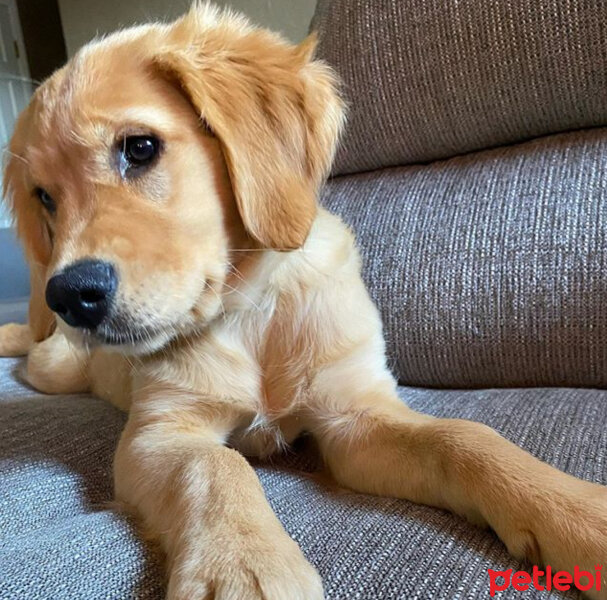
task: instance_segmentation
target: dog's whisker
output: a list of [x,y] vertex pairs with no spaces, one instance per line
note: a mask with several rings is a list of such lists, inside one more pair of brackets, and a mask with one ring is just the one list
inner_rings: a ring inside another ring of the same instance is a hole
[[253,307],[260,311],[262,310],[260,306],[256,303],[246,294],[240,290],[224,282],[224,286],[230,290],[232,290],[225,295],[232,293],[236,293],[243,297],[250,302]]
[[245,278],[245,277],[239,270],[234,267],[232,267],[232,269],[231,274],[235,276],[236,278],[237,279],[246,285],[250,285],[249,284]]
[[8,155],[22,162],[26,165],[29,166],[29,161],[25,158],[11,151],[7,148],[2,148],[2,150],[3,154]]
[[209,288],[217,298],[220,304],[222,313],[225,314],[225,307],[223,303],[223,301],[218,292],[211,286],[209,286]]

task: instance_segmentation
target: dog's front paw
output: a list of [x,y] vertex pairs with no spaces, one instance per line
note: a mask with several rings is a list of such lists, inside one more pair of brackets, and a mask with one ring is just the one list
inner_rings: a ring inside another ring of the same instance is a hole
[[324,596],[321,580],[316,570],[304,557],[297,545],[289,538],[284,539],[269,540],[264,544],[254,544],[257,548],[249,548],[244,555],[239,553],[245,548],[238,549],[234,547],[235,552],[218,552],[219,548],[212,549],[195,554],[181,562],[176,563],[170,576],[167,600],[322,600]]
[[[561,538],[555,546],[556,554],[553,562],[562,564],[573,575],[575,570],[579,573],[583,571],[589,574],[581,579],[586,596],[595,600],[607,600],[607,487],[584,482],[580,481],[571,498],[569,507],[570,519]],[[589,586],[591,577],[595,579]]]
[[10,323],[0,327],[0,357],[14,357],[27,355],[32,345],[33,341],[30,329],[28,325]]
[[88,391],[89,387],[87,368],[88,354],[83,350],[72,346],[61,332],[56,332],[51,336],[40,343],[32,344],[28,356],[27,364],[20,374],[22,379],[38,391],[48,394],[63,394],[82,393]]
[[607,487],[601,486],[578,480],[568,479],[565,489],[549,497],[544,511],[535,513],[535,518],[527,528],[518,531],[509,547],[512,554],[525,559],[532,564],[551,566],[553,575],[558,571],[564,571],[571,576],[571,589],[577,587],[576,575],[586,596],[595,600],[607,600],[607,507]]

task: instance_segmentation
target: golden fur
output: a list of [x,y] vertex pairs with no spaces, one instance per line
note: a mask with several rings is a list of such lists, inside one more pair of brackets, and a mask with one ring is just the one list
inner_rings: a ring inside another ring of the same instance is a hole
[[[395,381],[386,366],[380,319],[361,281],[359,259],[352,235],[338,218],[317,207],[318,190],[329,168],[344,117],[331,70],[313,58],[313,38],[296,47],[238,17],[200,4],[175,23],[132,28],[86,46],[37,90],[14,133],[4,182],[33,274],[29,325],[0,327],[0,355],[29,354],[24,377],[39,390],[55,394],[89,390],[131,411],[115,457],[116,498],[136,511],[167,553],[168,599],[317,599],[323,596],[321,580],[271,511],[254,472],[239,452],[268,456],[306,430],[314,435],[337,483],[360,492],[393,496],[452,510],[481,525],[491,525],[515,556],[573,571],[574,564],[589,571],[607,559],[607,499],[604,487],[575,479],[545,465],[479,423],[427,417],[411,410],[397,398]],[[122,332],[84,333],[56,320],[44,302],[44,288],[51,275],[83,257],[97,257],[115,264],[121,278],[116,307],[123,319]],[[155,168],[136,180],[124,180],[111,158],[117,139],[142,132],[156,134],[165,145]],[[32,191],[43,186],[57,201],[56,216],[45,212]]]

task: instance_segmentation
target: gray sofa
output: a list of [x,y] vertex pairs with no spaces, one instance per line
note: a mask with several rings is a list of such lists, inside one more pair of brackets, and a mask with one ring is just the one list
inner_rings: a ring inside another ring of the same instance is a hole
[[[400,381],[402,398],[416,409],[436,415],[468,418],[486,423],[538,457],[576,476],[607,484],[607,370],[607,35],[607,4],[589,0],[511,0],[507,2],[402,0],[320,0],[313,26],[320,34],[319,54],[340,72],[350,107],[350,122],[322,201],[357,231],[367,282],[383,316],[391,364]],[[163,591],[159,554],[137,538],[131,523],[111,510],[111,459],[125,416],[104,402],[88,396],[45,397],[20,384],[15,376],[20,360],[0,360],[0,599],[160,599]],[[323,576],[328,599],[420,599],[487,598],[489,593],[488,569],[522,569],[493,534],[448,513],[402,501],[335,492],[310,475],[321,466],[305,438],[287,455],[256,467],[270,502],[285,526]],[[497,598],[576,598],[575,592],[518,592],[510,589]]]

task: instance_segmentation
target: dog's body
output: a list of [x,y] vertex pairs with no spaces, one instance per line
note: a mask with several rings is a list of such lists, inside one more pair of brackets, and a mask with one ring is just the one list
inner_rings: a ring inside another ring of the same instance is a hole
[[[575,479],[543,464],[479,423],[432,418],[411,411],[396,395],[396,384],[386,366],[380,320],[360,278],[360,263],[352,235],[339,219],[316,207],[318,188],[330,165],[342,119],[342,108],[329,69],[312,60],[309,41],[296,48],[231,16],[200,5],[175,24],[129,30],[86,48],[41,88],[17,126],[5,181],[33,274],[29,325],[0,328],[0,355],[29,354],[25,378],[42,392],[65,393],[88,390],[130,411],[115,458],[116,498],[137,512],[149,533],[160,541],[168,557],[170,599],[322,598],[321,581],[272,513],[254,473],[239,452],[267,457],[306,430],[316,438],[331,475],[342,485],[362,492],[393,496],[448,509],[495,530],[515,556],[573,571],[574,564],[589,571],[607,558],[607,496],[603,487]],[[62,318],[57,323],[43,300]]]

